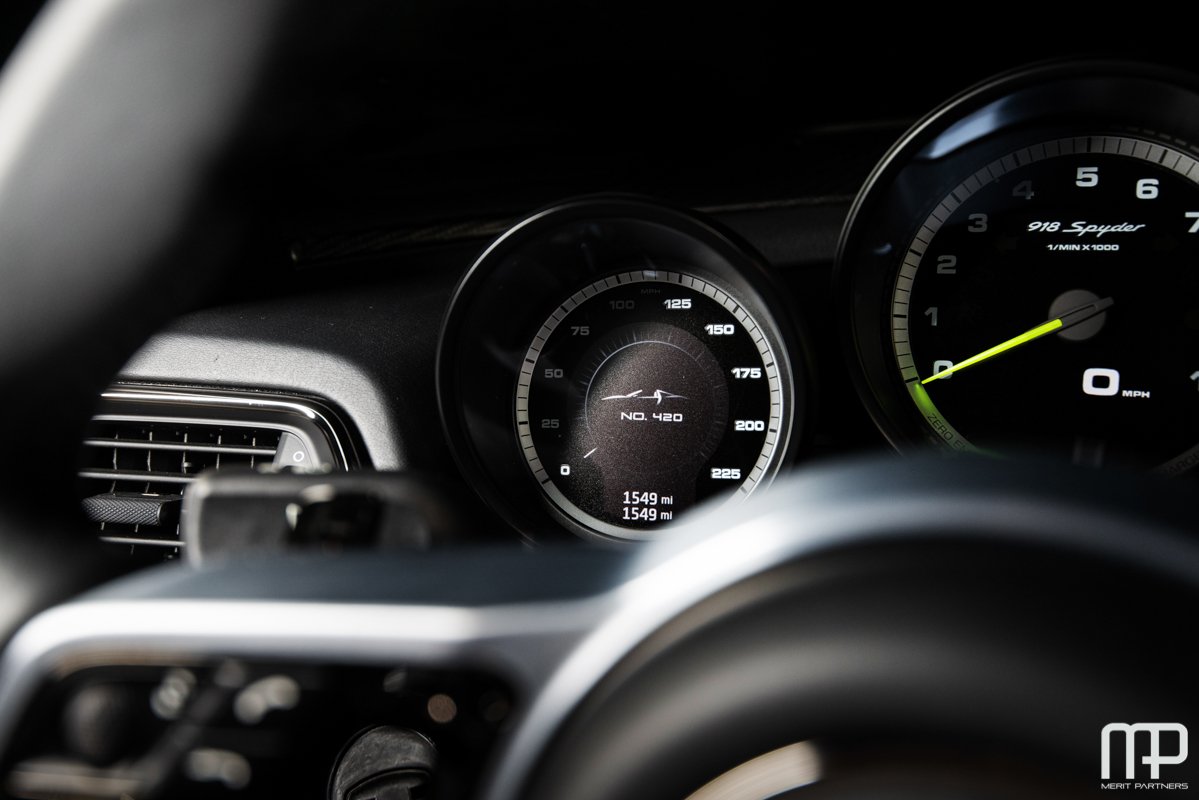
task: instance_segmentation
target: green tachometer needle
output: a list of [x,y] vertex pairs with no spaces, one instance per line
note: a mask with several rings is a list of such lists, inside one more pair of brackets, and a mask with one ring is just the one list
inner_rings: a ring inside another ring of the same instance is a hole
[[1072,309],[1029,330],[962,361],[921,381],[922,385],[947,377],[958,371],[982,362],[1002,353],[1052,333],[1072,327],[1102,312],[1113,305],[1114,301],[1110,298],[1103,298]]

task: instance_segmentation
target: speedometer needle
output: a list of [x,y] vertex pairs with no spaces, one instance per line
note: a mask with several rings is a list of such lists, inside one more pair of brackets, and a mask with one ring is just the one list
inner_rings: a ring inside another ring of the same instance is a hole
[[1074,326],[1104,311],[1113,305],[1114,301],[1109,297],[1090,302],[1070,310],[999,344],[962,361],[921,381],[922,385],[950,376],[954,373],[989,359],[1002,353],[1052,333],[1061,331]]

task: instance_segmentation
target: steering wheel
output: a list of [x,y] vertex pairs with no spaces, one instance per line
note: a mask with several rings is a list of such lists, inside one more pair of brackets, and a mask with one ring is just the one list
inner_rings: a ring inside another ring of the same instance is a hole
[[[796,798],[1089,797],[1098,788],[1101,733],[1110,722],[1193,719],[1194,701],[1184,688],[1197,659],[1194,646],[1179,634],[1195,599],[1196,549],[1181,533],[1188,503],[1172,492],[1127,478],[1072,475],[1041,465],[917,460],[833,465],[793,477],[749,509],[714,516],[693,541],[666,544],[648,558],[655,586],[693,581],[704,593],[630,637],[622,658],[596,671],[565,721],[529,727],[534,732],[555,731],[534,761],[531,798],[683,797],[727,770],[694,798]],[[600,643],[651,605],[636,601],[606,621],[592,639]],[[1152,658],[1132,642],[1154,642]],[[583,647],[577,661],[599,657]]]
[[[183,647],[214,654],[312,659],[335,654],[453,664],[471,655],[502,670],[523,689],[524,708],[494,754],[482,795],[487,798],[847,797],[1080,796],[1097,791],[1101,733],[1109,723],[1185,723],[1194,717],[1196,656],[1188,634],[1199,582],[1199,549],[1189,536],[1190,500],[1171,488],[1121,476],[1087,476],[1007,463],[886,459],[818,470],[786,480],[745,508],[714,513],[690,533],[624,554],[496,553],[442,556],[415,566],[350,557],[331,563],[238,564],[197,577],[179,569],[135,578],[38,615],[13,638],[0,665],[0,744],[13,742],[22,711],[38,684],[65,656],[99,649]],[[4,71],[0,99],[0,404],[11,423],[1,499],[0,633],[6,641],[31,616],[118,572],[79,531],[73,504],[44,487],[70,485],[73,455],[96,394],[154,328],[193,301],[233,258],[280,128],[273,104],[290,38],[313,20],[311,7],[282,1],[60,0],[46,9]],[[136,630],[119,629],[106,612],[209,602],[243,611],[237,631],[221,632],[204,620],[142,618]],[[338,630],[339,615],[368,609],[397,625],[386,630]],[[317,620],[286,627],[290,607]],[[1188,774],[1165,756],[1162,773]]]

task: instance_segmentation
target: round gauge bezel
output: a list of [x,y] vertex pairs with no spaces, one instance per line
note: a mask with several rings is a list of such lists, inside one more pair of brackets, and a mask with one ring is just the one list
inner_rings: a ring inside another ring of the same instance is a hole
[[893,284],[916,232],[953,188],[988,163],[1026,147],[1071,136],[1135,136],[1195,155],[1199,134],[1199,77],[1158,66],[1104,61],[1073,61],[1037,65],[1002,75],[963,92],[922,119],[893,146],[874,169],[852,205],[839,241],[834,283],[848,363],[860,397],[880,431],[900,451],[934,448],[953,453],[925,422],[903,383],[892,346],[890,320]]
[[684,272],[721,288],[737,299],[759,327],[777,358],[785,409],[772,460],[756,485],[765,486],[792,455],[803,436],[811,362],[800,348],[793,315],[758,256],[736,236],[692,212],[645,199],[625,196],[582,197],[536,213],[515,225],[484,250],[456,288],[442,328],[437,357],[438,401],[446,436],[461,471],[484,500],[529,541],[550,541],[566,532],[599,542],[636,541],[654,532],[639,529],[601,530],[563,511],[537,483],[522,450],[516,428],[516,395],[521,366],[535,335],[560,305],[583,287],[610,275],[645,269]]

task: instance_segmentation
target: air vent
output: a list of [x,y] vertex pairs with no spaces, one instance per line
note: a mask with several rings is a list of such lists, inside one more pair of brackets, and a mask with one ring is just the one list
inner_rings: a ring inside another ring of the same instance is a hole
[[114,390],[104,395],[102,412],[93,418],[85,437],[79,473],[83,489],[83,508],[103,541],[126,546],[164,548],[173,553],[179,546],[179,513],[184,492],[197,475],[205,470],[270,466],[309,470],[344,469],[353,465],[327,411],[293,398],[229,393],[184,393],[148,388]]

